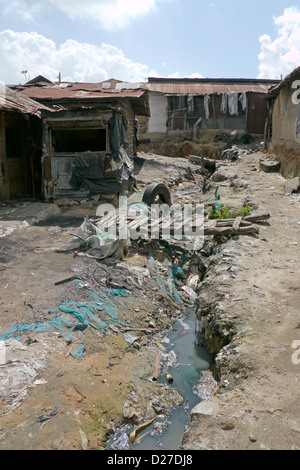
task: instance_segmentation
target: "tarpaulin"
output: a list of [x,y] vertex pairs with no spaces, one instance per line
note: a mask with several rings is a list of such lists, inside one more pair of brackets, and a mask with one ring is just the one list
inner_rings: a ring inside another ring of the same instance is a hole
[[103,154],[96,155],[92,154],[86,155],[80,155],[75,157],[72,168],[72,176],[69,183],[72,188],[77,190],[81,187],[95,194],[117,194],[132,184],[135,180],[132,176],[134,167],[133,158],[130,154],[128,147],[128,136],[126,127],[122,115],[115,113],[109,122],[110,162],[111,171],[105,175],[104,167]]

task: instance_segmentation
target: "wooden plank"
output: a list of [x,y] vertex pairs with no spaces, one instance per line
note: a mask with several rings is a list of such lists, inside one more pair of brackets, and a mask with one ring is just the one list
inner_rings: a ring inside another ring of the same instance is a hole
[[232,227],[234,231],[237,231],[239,229],[242,219],[242,217],[237,217],[234,221]]
[[217,224],[217,220],[215,219],[210,219],[212,220],[207,220],[209,221],[205,222],[204,227],[207,228],[215,227]]
[[241,226],[236,230],[233,229],[233,227],[216,227],[204,228],[204,235],[220,235],[239,234],[258,233],[259,231],[258,227],[254,225],[250,225],[250,226],[241,227]]
[[135,328],[125,327],[121,327],[121,330],[124,331],[160,331],[160,329],[158,328]]
[[[234,222],[235,219],[217,219],[217,222],[216,226],[221,227],[232,226]],[[240,226],[248,226],[252,225],[252,223],[247,221],[245,221],[242,219],[240,223]]]
[[237,232],[239,234],[259,233],[259,228],[257,226],[253,225],[249,226],[243,227],[240,227]]
[[268,213],[260,213],[258,214],[253,214],[243,217],[243,220],[251,222],[261,221],[262,220],[266,220],[270,219],[270,214]]
[[188,156],[188,160],[193,163],[203,166],[208,169],[212,171],[215,171],[216,167],[216,162],[214,159],[210,159],[198,156],[193,155],[189,155],[191,156]]

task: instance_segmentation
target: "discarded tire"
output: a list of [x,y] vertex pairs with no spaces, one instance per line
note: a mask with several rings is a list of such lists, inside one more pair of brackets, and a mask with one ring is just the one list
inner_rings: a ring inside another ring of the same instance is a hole
[[217,134],[214,139],[214,140],[216,143],[221,142],[225,142],[225,144],[228,140],[230,136],[229,135],[225,133],[220,133],[222,134]]
[[238,141],[238,140],[236,136],[234,136],[236,135],[232,136],[228,139],[226,147],[226,149],[230,149],[232,146],[233,145],[239,142]]
[[244,144],[249,144],[253,142],[254,140],[253,136],[251,134],[247,133],[242,133],[238,138],[238,142]]
[[150,206],[155,203],[161,203],[166,204],[170,206],[171,204],[171,196],[168,187],[163,183],[154,183],[150,185],[146,188],[146,189],[143,196],[142,202]]

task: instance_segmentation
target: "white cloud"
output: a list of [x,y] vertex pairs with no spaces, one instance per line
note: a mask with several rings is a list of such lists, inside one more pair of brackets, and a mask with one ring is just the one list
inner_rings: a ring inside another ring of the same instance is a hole
[[197,78],[203,78],[203,74],[202,76],[201,74],[196,72],[189,75],[183,75],[179,72],[178,71],[170,74],[169,74],[167,78],[192,78],[190,79]]
[[272,40],[270,36],[265,34],[260,37],[261,51],[258,57],[260,62],[259,69],[259,78],[276,78],[280,79],[281,75],[284,77],[300,65],[300,10],[296,7],[285,8],[283,15],[274,18],[274,22],[277,30],[278,35],[276,39]]
[[199,73],[195,72],[197,73],[192,73],[192,74],[187,76],[187,78],[203,78],[203,75]]
[[63,81],[98,82],[111,78],[132,82],[145,81],[148,76],[156,76],[156,72],[150,69],[147,65],[134,62],[125,56],[123,51],[114,46],[104,43],[100,46],[87,43],[82,43],[69,39],[59,47],[51,40],[35,32],[16,32],[8,30],[0,32],[0,52],[1,60],[0,79],[10,84],[24,82],[24,75],[20,72],[27,70],[27,78],[33,78],[38,75],[42,75],[53,81],[57,81],[58,72],[61,72]]
[[11,0],[8,2],[5,0],[0,0],[0,4],[3,4],[3,15],[10,15],[19,16],[22,20],[29,21],[35,21],[35,19],[39,13],[43,8],[44,4],[34,1],[34,4],[29,4],[27,0]]
[[71,19],[78,19],[86,21],[90,21],[104,29],[109,30],[116,28],[123,28],[129,26],[131,21],[156,9],[158,3],[166,0],[10,0],[8,3],[7,0],[0,0],[0,4],[3,4],[3,10],[4,14],[13,14],[17,16],[21,16],[23,20],[33,20],[37,19],[39,14],[49,12],[49,8],[51,7],[64,13]]
[[68,15],[71,19],[78,18],[86,20],[91,20],[99,24],[102,28],[107,29],[125,27],[129,25],[130,21],[153,10],[158,0],[85,0],[84,2],[81,0],[50,0],[55,6]]

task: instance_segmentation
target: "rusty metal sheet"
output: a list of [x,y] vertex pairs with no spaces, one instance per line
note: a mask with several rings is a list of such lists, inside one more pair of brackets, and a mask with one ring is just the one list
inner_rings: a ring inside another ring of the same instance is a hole
[[242,79],[192,79],[175,79],[153,78],[149,78],[145,87],[152,91],[163,93],[167,95],[189,95],[220,94],[224,93],[237,92],[241,93],[246,92],[267,93],[271,86],[278,83],[278,80]]
[[247,132],[254,134],[264,134],[264,131],[267,114],[267,109],[265,95],[260,94],[256,93],[248,93],[248,106],[247,119],[246,126]]
[[53,84],[48,84],[44,86],[14,86],[14,89],[17,90],[27,97],[32,99],[45,100],[72,99],[100,99],[123,98],[139,98],[146,94],[146,89],[131,89],[125,90],[101,88],[99,84],[86,84],[84,83],[80,84],[76,83],[74,84],[66,84],[66,86],[55,85]]
[[160,84],[151,84],[148,88],[152,91],[159,92],[163,93],[167,95],[193,95],[216,94],[221,94],[225,93],[236,92],[241,93],[246,92],[267,93],[269,88],[267,85],[257,85],[235,84],[228,85],[216,84]]
[[12,90],[6,86],[0,86],[0,109],[2,110],[22,112],[22,113],[35,115],[40,116],[42,110],[52,111],[52,110],[43,105],[33,100],[26,96],[21,93],[16,92]]

